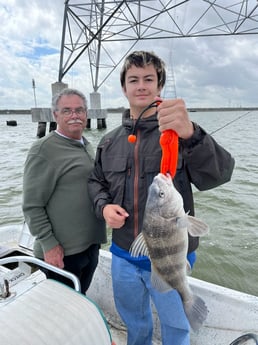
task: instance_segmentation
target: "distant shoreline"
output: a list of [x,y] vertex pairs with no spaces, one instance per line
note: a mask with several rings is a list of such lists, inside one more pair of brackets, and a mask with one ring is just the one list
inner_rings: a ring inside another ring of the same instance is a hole
[[29,109],[2,109],[4,110],[0,110],[0,114],[3,115],[4,113],[4,115],[8,114],[6,115],[11,114],[29,114],[27,115],[31,114],[31,110]]
[[[187,109],[190,112],[202,112],[221,111],[253,111],[258,110],[258,107],[192,107]],[[0,115],[13,114],[27,115],[31,115],[31,109],[0,109]],[[124,111],[125,109],[124,107],[121,107],[117,108],[107,108],[107,112],[110,113],[120,113]]]

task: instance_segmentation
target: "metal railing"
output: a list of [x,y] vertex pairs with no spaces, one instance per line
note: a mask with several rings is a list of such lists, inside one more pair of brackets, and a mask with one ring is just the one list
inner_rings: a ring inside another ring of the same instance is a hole
[[10,256],[12,257],[8,257],[0,259],[0,265],[5,265],[18,262],[31,263],[43,268],[45,268],[64,277],[69,279],[73,282],[74,286],[74,288],[77,292],[81,292],[81,287],[79,279],[73,274],[65,270],[58,268],[43,261],[37,258],[28,256]]

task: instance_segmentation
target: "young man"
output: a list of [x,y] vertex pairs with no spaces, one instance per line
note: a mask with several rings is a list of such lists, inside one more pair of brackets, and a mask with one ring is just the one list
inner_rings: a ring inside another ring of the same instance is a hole
[[[88,141],[82,136],[86,123],[87,106],[85,97],[80,91],[72,89],[65,89],[59,94],[54,97],[52,103],[53,113],[57,123],[57,130],[33,143],[27,157],[24,172],[23,195],[23,210],[26,221],[33,236],[35,236],[34,252],[35,256],[59,268],[72,272],[80,279],[81,290],[84,294],[89,286],[98,262],[100,244],[106,242],[105,222],[96,218],[95,214],[92,210],[92,204],[88,195],[87,179],[94,166],[94,156],[92,148]],[[61,281],[72,286],[72,282],[50,271],[45,270],[47,277]]]
[[[160,293],[151,286],[150,260],[146,257],[135,258],[131,256],[129,250],[133,241],[141,231],[148,189],[154,177],[160,172],[161,150],[159,142],[161,132],[167,129],[175,130],[179,137],[179,146],[177,170],[174,180],[174,184],[183,197],[185,211],[189,211],[190,215],[194,215],[194,207],[191,183],[201,190],[206,190],[220,185],[230,180],[234,165],[234,160],[229,153],[216,143],[213,138],[197,125],[190,121],[184,102],[180,99],[172,100],[163,100],[158,107],[151,107],[142,114],[141,118],[137,121],[143,110],[155,100],[161,100],[159,96],[166,79],[164,64],[153,52],[137,51],[129,55],[125,60],[121,73],[121,83],[122,89],[129,102],[130,108],[124,112],[122,125],[103,137],[98,146],[94,170],[89,179],[89,191],[94,203],[97,216],[113,228],[111,249],[112,255],[112,275],[115,303],[117,309],[127,328],[128,336],[127,345],[151,345],[153,328],[150,301],[152,299],[159,315],[163,345],[190,345],[189,324],[185,314],[179,294],[175,290],[165,293]],[[195,259],[195,251],[198,246],[198,238],[189,237],[188,259],[192,266]],[[136,135],[136,140],[134,144],[128,142],[128,137],[133,131]]]

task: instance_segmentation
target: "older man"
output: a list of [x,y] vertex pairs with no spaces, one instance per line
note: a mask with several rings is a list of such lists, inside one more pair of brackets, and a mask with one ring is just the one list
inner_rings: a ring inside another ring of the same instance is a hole
[[[52,108],[57,124],[57,129],[34,143],[29,151],[25,164],[23,188],[23,212],[31,233],[35,237],[34,252],[35,256],[57,267],[72,272],[80,279],[82,292],[86,292],[90,284],[98,262],[100,244],[106,242],[105,222],[96,218],[88,194],[87,179],[94,166],[94,157],[91,145],[82,135],[86,124],[87,114],[87,105],[85,97],[80,91],[72,89],[64,89],[61,93],[55,96],[52,101]],[[44,270],[47,277],[62,281],[68,285],[72,284],[68,280],[48,270]]]

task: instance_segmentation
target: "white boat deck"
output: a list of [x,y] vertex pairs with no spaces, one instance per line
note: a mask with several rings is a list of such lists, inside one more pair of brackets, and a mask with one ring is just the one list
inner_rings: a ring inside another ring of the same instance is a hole
[[[208,317],[203,326],[198,333],[191,333],[191,345],[229,345],[235,339],[244,334],[249,333],[258,334],[258,297],[246,294],[219,286],[203,281],[189,277],[189,282],[193,292],[201,296],[205,301],[208,307],[209,311]],[[113,339],[116,345],[126,345],[126,333],[125,328],[119,316],[116,311],[113,300],[110,268],[111,260],[111,256],[109,252],[101,250],[100,253],[99,263],[89,290],[87,296],[95,302],[100,307],[108,322]],[[31,240],[25,235],[20,238],[14,231],[9,231],[4,235],[0,228],[0,236],[1,240],[0,247],[0,257],[20,250],[23,256],[27,251],[17,245],[17,240],[24,246]],[[154,334],[153,345],[161,345],[159,323],[157,315],[153,307],[154,329]],[[255,341],[241,344],[255,344]],[[7,239],[3,244],[3,238]],[[24,282],[19,283],[21,287]],[[41,277],[37,279],[42,279],[42,272]]]

